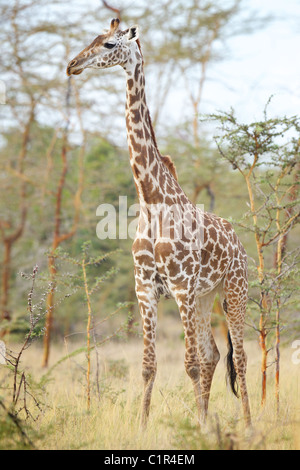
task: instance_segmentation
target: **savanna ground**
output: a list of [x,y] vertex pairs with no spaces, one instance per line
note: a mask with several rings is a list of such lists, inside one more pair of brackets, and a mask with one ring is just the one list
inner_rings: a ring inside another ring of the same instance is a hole
[[[84,354],[71,358],[57,366],[51,374],[51,380],[45,387],[45,392],[40,398],[43,402],[41,414],[37,422],[31,425],[35,444],[38,449],[48,449],[161,450],[249,449],[272,450],[289,450],[300,449],[300,436],[299,365],[292,364],[293,349],[287,348],[282,351],[281,374],[281,397],[280,414],[277,419],[273,389],[273,368],[269,368],[268,399],[263,411],[260,406],[260,351],[258,343],[251,341],[245,342],[248,359],[248,385],[252,409],[254,429],[252,433],[245,433],[240,402],[231,393],[225,383],[225,357],[227,348],[224,337],[216,330],[215,335],[221,354],[221,360],[217,368],[212,389],[208,424],[206,431],[200,431],[197,425],[194,397],[191,383],[184,370],[184,344],[180,322],[172,317],[160,318],[157,346],[158,371],[153,394],[150,419],[147,430],[142,433],[139,426],[143,383],[141,376],[142,338],[136,338],[126,341],[120,339],[111,341],[99,348],[100,376],[100,398],[94,386],[92,391],[91,410],[87,413],[86,392],[86,358]],[[36,343],[26,351],[22,365],[37,379],[46,373],[40,366],[42,350]],[[83,345],[76,336],[53,348],[50,367],[62,357]],[[92,380],[95,385],[95,365],[93,354]]]

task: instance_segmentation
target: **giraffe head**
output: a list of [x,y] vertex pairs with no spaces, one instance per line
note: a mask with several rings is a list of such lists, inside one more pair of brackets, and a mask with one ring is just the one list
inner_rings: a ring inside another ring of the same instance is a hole
[[136,41],[138,40],[138,26],[134,26],[124,31],[119,28],[120,20],[114,18],[111,22],[110,29],[102,34],[96,37],[92,43],[81,52],[68,64],[67,71],[67,75],[78,75],[82,73],[85,68],[92,68],[103,69],[119,65],[125,67],[131,61],[132,64],[134,54],[138,49],[138,45]]

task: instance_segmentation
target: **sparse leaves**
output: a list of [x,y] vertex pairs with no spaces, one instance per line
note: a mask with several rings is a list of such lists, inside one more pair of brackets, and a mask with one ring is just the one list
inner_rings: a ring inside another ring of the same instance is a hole
[[296,116],[280,118],[268,118],[267,111],[269,100],[264,111],[264,120],[248,124],[238,122],[233,111],[211,115],[206,117],[217,124],[219,131],[215,141],[222,157],[230,163],[232,167],[240,172],[244,179],[249,198],[249,210],[239,223],[241,227],[254,235],[257,253],[256,268],[250,269],[251,311],[256,326],[255,330],[259,335],[262,354],[262,405],[266,402],[267,358],[272,347],[266,345],[271,343],[275,333],[275,351],[277,412],[279,408],[279,349],[283,315],[286,323],[289,317],[293,316],[293,306],[298,303],[295,286],[295,279],[299,279],[300,249],[293,250],[293,257],[289,253],[288,238],[299,222],[300,212],[299,195],[300,143],[300,118]]

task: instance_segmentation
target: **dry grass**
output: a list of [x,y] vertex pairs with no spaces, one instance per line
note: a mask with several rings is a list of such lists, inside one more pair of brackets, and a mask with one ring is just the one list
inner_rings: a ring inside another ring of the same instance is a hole
[[[158,372],[153,395],[150,420],[147,430],[142,432],[139,426],[142,387],[141,370],[142,339],[136,339],[128,342],[116,341],[108,343],[100,349],[101,372],[100,377],[100,399],[93,388],[90,414],[86,411],[85,374],[85,358],[84,354],[64,362],[53,372],[52,379],[46,388],[44,414],[34,426],[42,437],[36,444],[41,449],[80,449],[131,450],[140,449],[163,450],[176,449],[269,449],[288,450],[300,448],[299,389],[299,366],[293,365],[291,359],[292,351],[283,351],[281,383],[281,414],[276,418],[272,382],[270,376],[268,402],[263,412],[260,407],[260,373],[259,369],[260,353],[256,343],[246,343],[248,359],[248,385],[252,409],[254,429],[252,433],[245,434],[244,430],[240,404],[227,389],[224,378],[225,374],[224,358],[226,353],[225,340],[221,337],[216,339],[222,354],[222,359],[218,365],[213,384],[207,429],[200,431],[197,424],[192,386],[184,370],[184,344],[180,337],[181,325],[171,319],[165,319],[158,341]],[[41,352],[36,345],[26,352],[24,362],[36,378],[45,372],[40,368]],[[67,352],[63,345],[54,349],[51,359],[52,365]],[[75,349],[79,344],[69,344],[69,350]]]

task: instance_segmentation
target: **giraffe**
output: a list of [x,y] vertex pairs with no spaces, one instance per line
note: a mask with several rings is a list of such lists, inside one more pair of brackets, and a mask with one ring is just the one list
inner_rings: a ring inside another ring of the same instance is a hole
[[[220,294],[229,329],[228,375],[232,391],[237,395],[236,384],[240,390],[246,427],[251,425],[251,417],[246,382],[246,368],[247,360],[243,345],[246,305],[248,296],[247,255],[231,224],[218,216],[198,209],[188,198],[179,185],[175,166],[170,157],[160,154],[146,101],[144,65],[137,25],[123,31],[120,27],[120,20],[113,19],[110,26],[68,64],[67,75],[79,75],[87,68],[103,69],[119,65],[125,70],[127,83],[126,102],[126,126],[131,168],[140,204],[139,224],[132,248],[134,263],[136,294],[142,319],[144,343],[142,369],[144,388],[142,407],[142,424],[147,425],[152,392],[157,370],[156,348],[157,306],[161,295],[174,298],[178,306],[185,335],[185,369],[193,384],[199,424],[206,422],[212,380],[220,355],[213,336],[211,326],[211,313],[215,295]],[[164,219],[168,220],[166,231],[164,225]],[[157,208],[155,214],[153,218],[153,208]]]

